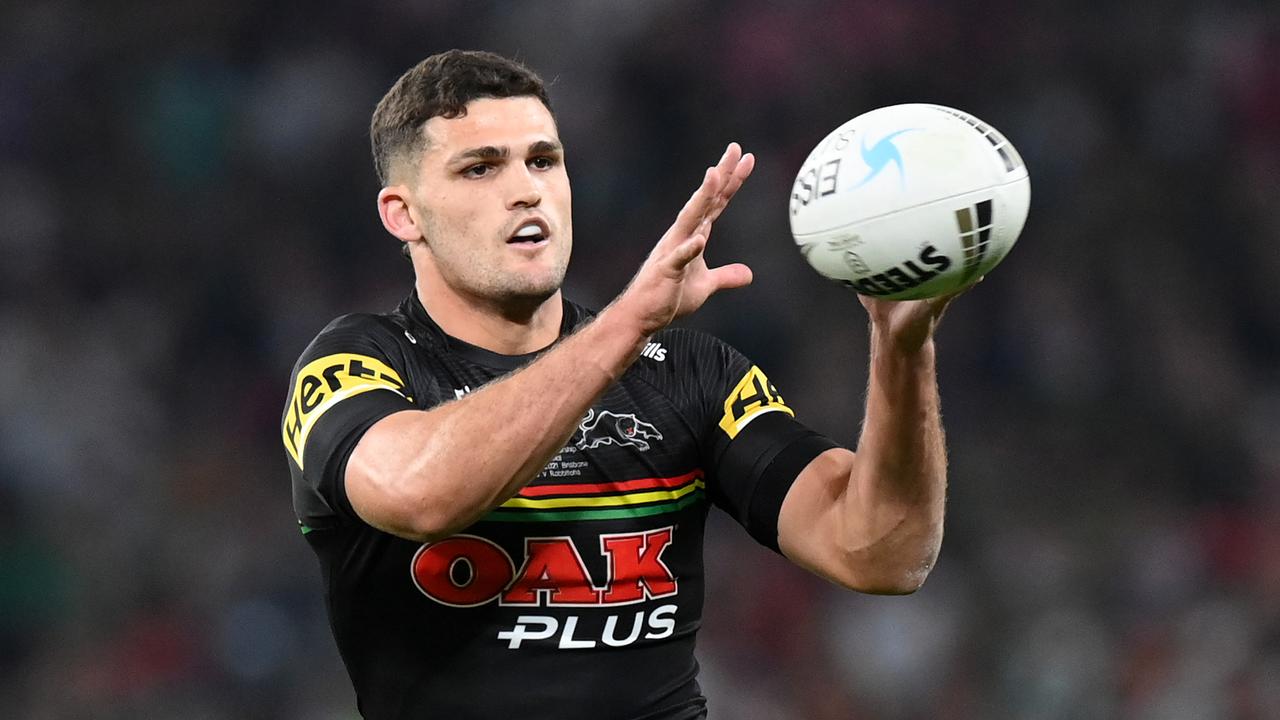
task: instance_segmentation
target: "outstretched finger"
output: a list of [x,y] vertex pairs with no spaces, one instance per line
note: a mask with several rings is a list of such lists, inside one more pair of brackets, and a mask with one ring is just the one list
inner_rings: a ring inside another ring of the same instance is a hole
[[730,142],[715,167],[721,173],[722,177],[729,177],[733,172],[739,163],[743,155],[741,146],[736,142]]
[[676,219],[666,236],[671,242],[681,242],[695,232],[712,207],[721,185],[722,180],[717,168],[713,167],[707,169],[702,183],[694,192],[678,214]]
[[[741,185],[746,176],[738,177],[745,161],[752,167],[755,159],[747,160],[750,155],[744,155],[741,146],[736,142],[730,142],[716,167],[724,181],[716,198],[717,202],[732,196]],[[749,166],[747,171],[749,175]]]
[[755,158],[753,154],[747,153],[740,158],[730,173],[716,197],[708,214],[709,219],[716,220],[748,178],[754,168]]
[[[715,166],[707,170],[703,183],[686,204],[677,219],[677,226],[680,230],[679,235],[688,235],[700,228],[683,226],[682,222],[686,220],[698,224],[716,210],[717,205],[724,196],[725,183],[734,181],[734,176],[742,162],[742,151],[737,142],[731,142],[727,147]],[[741,186],[741,178],[736,185]],[[708,188],[709,177],[712,181]]]

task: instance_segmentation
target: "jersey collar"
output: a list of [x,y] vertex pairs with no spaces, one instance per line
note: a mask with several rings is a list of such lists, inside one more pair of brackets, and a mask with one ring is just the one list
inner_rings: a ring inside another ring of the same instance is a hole
[[[527,364],[556,343],[535,352],[517,355],[505,355],[471,344],[447,334],[433,320],[423,306],[415,289],[401,304],[400,311],[408,318],[412,329],[424,333],[442,344],[451,352],[482,366],[505,371],[514,370]],[[568,335],[582,322],[590,317],[591,312],[565,299],[562,294],[563,312],[559,339]]]

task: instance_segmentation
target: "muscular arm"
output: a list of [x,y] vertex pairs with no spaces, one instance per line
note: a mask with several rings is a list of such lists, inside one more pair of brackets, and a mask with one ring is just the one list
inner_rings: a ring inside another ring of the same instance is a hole
[[456,401],[425,411],[408,410],[387,416],[368,430],[354,449],[346,470],[346,491],[354,509],[367,522],[393,534],[423,540],[444,536],[468,525],[511,496],[538,473],[571,436],[576,424],[597,396],[626,369],[644,346],[644,333],[612,308],[529,366]]
[[946,457],[936,381],[933,329],[949,299],[903,303],[863,299],[872,315],[870,379],[863,430],[856,453],[843,449],[828,450],[805,467],[786,496],[779,518],[779,543],[783,553],[796,563],[846,587],[870,593],[894,594],[912,592],[920,587],[936,560],[942,538],[946,481]]
[[349,457],[345,477],[346,494],[357,514],[372,526],[415,541],[444,537],[470,525],[525,486],[564,445],[588,407],[635,360],[648,337],[677,318],[698,309],[716,290],[744,286],[752,280],[750,270],[740,263],[709,269],[702,256],[713,223],[753,169],[754,159],[732,143],[716,167],[709,168],[702,182],[625,291],[591,323],[525,368],[460,399],[426,411],[404,411],[384,417],[364,434]]

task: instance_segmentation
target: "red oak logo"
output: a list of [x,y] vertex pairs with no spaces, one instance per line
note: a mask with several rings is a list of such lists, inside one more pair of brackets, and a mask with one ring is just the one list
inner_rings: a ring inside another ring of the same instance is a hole
[[617,606],[676,595],[679,585],[660,555],[672,542],[673,526],[645,532],[600,535],[600,552],[607,561],[608,574],[603,585],[594,585],[573,539],[567,536],[526,538],[523,566],[518,570],[509,554],[493,541],[473,535],[458,535],[422,546],[412,561],[411,573],[416,586],[424,595],[441,604],[458,607],[474,607],[497,599],[502,606]]

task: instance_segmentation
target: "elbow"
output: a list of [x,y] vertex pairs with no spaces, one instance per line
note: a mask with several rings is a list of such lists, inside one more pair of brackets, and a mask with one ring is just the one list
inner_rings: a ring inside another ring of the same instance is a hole
[[414,542],[432,542],[446,538],[463,529],[476,519],[462,514],[456,503],[450,503],[411,479],[407,480],[384,476],[354,489],[348,481],[348,496],[355,511],[366,523],[380,530]]
[[468,507],[461,507],[456,503],[451,503],[437,497],[423,496],[413,498],[411,502],[405,504],[406,511],[401,518],[402,528],[392,533],[417,542],[433,542],[450,537],[467,528],[483,515],[483,511],[475,511]]
[[932,567],[931,563],[912,567],[881,569],[860,575],[845,587],[862,593],[878,595],[906,595],[913,594],[922,587]]
[[883,595],[906,595],[914,593],[922,587],[936,562],[941,544],[941,528],[930,528],[924,533],[893,533],[870,546],[846,550],[844,554],[844,573],[836,581],[849,589],[868,594]]
[[399,527],[391,530],[393,534],[415,542],[428,543],[444,539],[456,533],[462,526],[439,513],[428,510],[421,510],[406,515],[402,520]]

